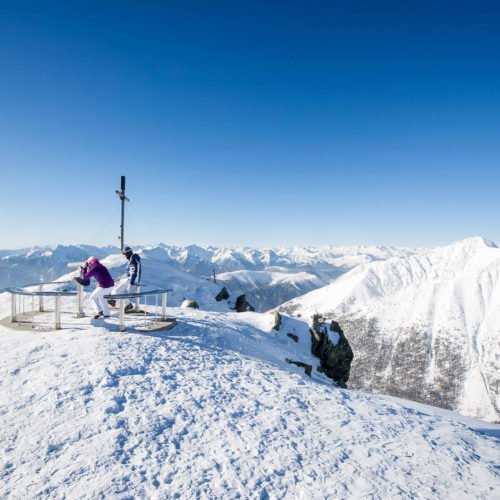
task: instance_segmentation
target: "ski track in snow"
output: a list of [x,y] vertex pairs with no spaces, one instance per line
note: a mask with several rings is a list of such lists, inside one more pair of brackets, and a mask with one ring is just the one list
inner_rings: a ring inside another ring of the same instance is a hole
[[[374,396],[336,388],[249,357],[239,351],[221,347],[221,337],[231,332],[252,337],[251,318],[258,329],[261,315],[243,314],[241,322],[224,315],[219,316],[219,332],[215,335],[214,319],[201,312],[179,311],[180,323],[173,331],[162,334],[121,333],[87,325],[57,332],[13,332],[0,326],[0,339],[3,354],[0,370],[0,497],[9,498],[111,497],[208,498],[391,498],[493,498],[500,485],[498,474],[499,439],[460,423]],[[253,344],[242,342],[239,346],[247,350]]]

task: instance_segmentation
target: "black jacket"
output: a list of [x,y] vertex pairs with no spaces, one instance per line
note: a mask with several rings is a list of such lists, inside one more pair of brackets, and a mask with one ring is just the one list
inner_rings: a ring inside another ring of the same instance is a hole
[[135,285],[140,283],[141,273],[141,261],[140,256],[134,253],[130,258],[128,263],[127,272],[129,279],[130,285]]

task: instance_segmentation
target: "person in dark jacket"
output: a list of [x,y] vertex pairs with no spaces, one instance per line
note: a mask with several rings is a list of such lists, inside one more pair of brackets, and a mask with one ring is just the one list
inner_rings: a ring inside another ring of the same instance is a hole
[[[139,255],[133,252],[133,250],[127,246],[123,249],[122,254],[127,258],[128,262],[126,275],[116,286],[113,291],[113,295],[123,293],[131,292],[133,286],[136,286],[140,284],[141,272],[141,259]],[[125,311],[129,311],[133,309],[133,305],[130,301],[126,301]],[[115,301],[110,301],[111,305],[115,306]]]
[[114,281],[106,267],[100,263],[98,259],[92,257],[87,260],[85,264],[81,269],[81,279],[89,279],[93,277],[97,280],[98,285],[89,297],[93,303],[96,313],[93,319],[97,319],[103,317],[107,318],[110,314],[108,303],[104,298],[105,294],[110,294],[114,286]]
[[129,283],[132,286],[136,285],[140,283],[141,273],[141,259],[139,255],[133,252],[131,248],[127,246],[121,253],[128,259],[127,272]]

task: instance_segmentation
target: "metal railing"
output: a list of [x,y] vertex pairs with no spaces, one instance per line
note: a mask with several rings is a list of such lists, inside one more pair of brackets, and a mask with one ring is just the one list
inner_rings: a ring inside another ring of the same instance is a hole
[[[136,297],[135,304],[135,308],[139,310],[140,304],[140,299],[141,287],[146,287],[150,286],[144,283],[136,283],[132,285],[128,285],[128,286],[136,288],[134,292],[125,292],[127,293],[140,294]],[[121,275],[117,277],[113,277],[113,279],[115,283],[115,285],[120,282],[127,277],[123,275]]]
[[[76,285],[70,281],[60,281],[58,282],[47,282],[31,284],[20,287],[15,287],[7,288],[5,291],[11,294],[11,312],[10,319],[11,323],[21,323],[26,316],[25,305],[25,301],[26,297],[31,297],[31,318],[32,328],[34,328],[35,304],[35,298],[38,298],[38,312],[50,312],[45,309],[44,297],[55,297],[54,324],[54,329],[61,329],[61,297],[76,297],[76,317],[80,318],[85,316],[83,309],[84,286],[78,284]],[[161,315],[156,315],[154,320],[166,321],[167,295],[172,289],[158,289],[141,292],[141,285],[137,283],[135,292],[130,292],[118,294],[109,294],[104,296],[105,300],[119,300],[119,328],[121,332],[125,331],[124,317],[125,315],[125,303],[126,301],[135,299],[134,311],[140,311],[140,299],[144,297],[144,305],[148,306],[146,297],[155,296],[156,300],[156,304],[155,313],[158,309],[158,300],[161,296]],[[57,290],[47,290],[43,288],[48,285],[66,285],[77,286],[75,291],[65,289]],[[145,318],[147,315],[146,306],[143,312]],[[37,290],[27,290],[36,286]]]
[[42,290],[34,291],[25,290],[24,288],[12,288],[7,288],[6,291],[11,294],[11,314],[10,321],[14,323],[18,322],[20,325],[22,318],[21,313],[25,315],[25,297],[31,297],[32,301],[32,327],[34,327],[34,320],[35,306],[34,302],[36,297],[42,300],[39,304],[39,311],[44,312],[43,303],[43,297],[55,297],[55,304],[54,329],[61,329],[61,297],[72,296],[76,296],[79,294],[75,291],[46,291]]
[[[40,292],[37,296],[38,296],[38,312],[45,312],[44,303],[44,298],[46,295],[41,293],[45,291],[44,288],[47,285],[67,285],[72,283],[69,281],[61,281],[57,282],[42,282],[25,285],[20,288],[25,289],[34,288],[38,288],[38,292]],[[59,291],[65,291],[64,289]]]
[[[83,309],[83,297],[84,287],[80,285],[76,285],[71,281],[55,281],[51,282],[43,282],[26,285],[21,288],[25,289],[33,287],[38,287],[39,306],[38,309],[39,312],[45,312],[44,303],[44,297],[47,296],[44,292],[45,292],[44,287],[48,285],[68,285],[76,287],[76,317],[81,318],[85,316]],[[69,290],[62,289],[58,291],[64,292]]]
[[[155,290],[140,292],[141,291],[118,294],[110,294],[103,296],[107,300],[119,300],[119,329],[121,332],[125,331],[124,316],[125,318],[125,301],[132,299],[136,299],[136,304],[135,309],[140,311],[140,298],[145,297],[145,306],[147,306],[147,296],[155,296],[158,303],[158,297],[161,297],[161,314],[159,317],[161,321],[167,321],[167,316],[166,312],[167,304],[167,295],[172,289],[157,289]],[[144,307],[144,318],[147,314],[146,307]],[[156,302],[156,310],[157,310],[158,305]],[[140,291],[140,286],[138,286],[138,287]]]

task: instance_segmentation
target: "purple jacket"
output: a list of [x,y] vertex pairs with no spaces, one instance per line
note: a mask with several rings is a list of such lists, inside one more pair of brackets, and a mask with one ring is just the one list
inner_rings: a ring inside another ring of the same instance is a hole
[[114,281],[109,272],[107,268],[98,261],[93,261],[89,268],[85,273],[85,270],[82,270],[81,277],[84,279],[88,279],[92,277],[95,277],[98,283],[99,287],[104,288],[110,288],[114,286]]

